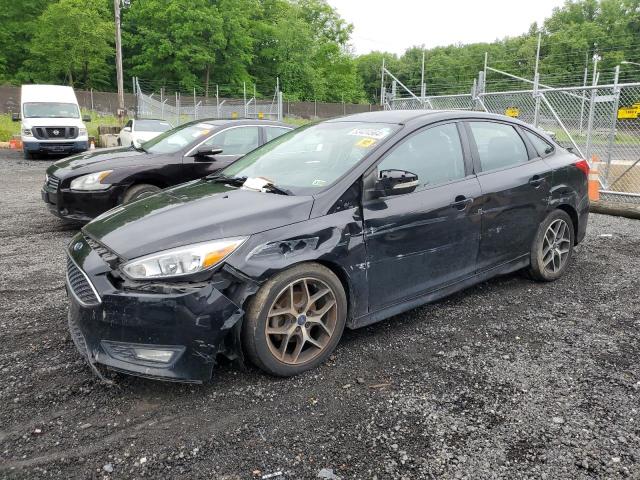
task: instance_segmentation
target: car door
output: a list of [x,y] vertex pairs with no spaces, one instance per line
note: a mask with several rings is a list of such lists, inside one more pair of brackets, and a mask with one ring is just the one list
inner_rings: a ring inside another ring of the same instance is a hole
[[506,122],[476,120],[466,123],[482,193],[479,205],[482,215],[481,239],[478,257],[478,267],[479,271],[511,261],[528,254],[538,226],[546,214],[551,182],[551,168],[535,151],[525,139],[522,132],[516,125]]
[[261,134],[259,126],[249,125],[244,126],[233,126],[216,133],[197,147],[214,147],[222,149],[222,153],[212,156],[193,156],[193,153],[187,155],[184,160],[185,164],[190,164],[193,178],[200,178],[214,172],[224,168],[242,156],[258,147],[261,143]]
[[396,145],[365,177],[365,189],[385,170],[404,170],[418,175],[419,186],[411,193],[385,197],[363,199],[363,217],[368,259],[368,274],[370,289],[370,309],[374,311],[384,307],[442,287],[474,274],[479,243],[480,221],[476,205],[480,192],[479,183],[472,171],[472,165],[464,131],[456,121],[428,127],[411,134]]

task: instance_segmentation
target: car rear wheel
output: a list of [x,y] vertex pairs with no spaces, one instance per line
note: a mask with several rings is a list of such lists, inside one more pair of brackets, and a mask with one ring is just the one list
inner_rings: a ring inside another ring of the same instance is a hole
[[325,361],[338,344],[345,326],[347,311],[346,295],[340,281],[333,272],[324,266],[313,263],[306,263],[294,267],[278,274],[265,283],[250,301],[245,316],[242,333],[243,347],[252,363],[267,373],[278,376],[292,376],[314,368]]
[[533,279],[541,281],[553,281],[561,277],[566,270],[572,256],[574,243],[574,230],[572,221],[568,214],[561,210],[555,210],[549,214],[539,227],[531,251],[531,265],[528,273]]
[[126,204],[135,201],[136,201],[154,194],[161,190],[159,187],[153,185],[147,184],[140,184],[130,187],[125,193],[122,204]]

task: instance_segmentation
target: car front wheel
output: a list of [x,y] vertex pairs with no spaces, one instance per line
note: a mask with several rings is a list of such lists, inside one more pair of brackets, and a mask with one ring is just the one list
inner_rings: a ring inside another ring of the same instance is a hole
[[338,344],[344,329],[347,313],[347,301],[343,286],[340,281],[332,271],[321,265],[313,263],[306,263],[291,268],[276,275],[264,284],[250,301],[245,316],[242,332],[243,347],[252,363],[266,372],[278,376],[292,376],[314,368],[325,361]]
[[122,203],[125,204],[136,201],[154,194],[161,190],[159,187],[153,185],[147,184],[140,184],[130,187],[124,194]]
[[529,271],[531,277],[540,281],[553,281],[561,277],[566,270],[572,256],[574,243],[574,229],[572,220],[567,213],[562,210],[553,210],[539,226],[531,251],[531,265]]

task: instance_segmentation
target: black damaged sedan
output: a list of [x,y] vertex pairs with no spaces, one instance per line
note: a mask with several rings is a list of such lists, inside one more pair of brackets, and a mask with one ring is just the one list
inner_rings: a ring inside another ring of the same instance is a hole
[[311,125],[287,134],[254,151],[217,174],[163,191],[110,211],[85,226],[69,245],[67,265],[70,329],[76,345],[91,365],[158,379],[201,382],[210,379],[217,356],[247,360],[270,374],[288,377],[323,363],[339,342],[344,329],[365,326],[498,275],[524,269],[536,280],[553,281],[567,270],[574,246],[585,236],[589,205],[587,193],[588,163],[562,148],[545,134],[515,119],[475,112],[440,112],[392,111],[361,114]]
[[279,136],[292,130],[291,126],[280,122],[247,120],[210,120],[204,119],[187,123],[168,131],[141,145],[98,150],[69,157],[54,163],[47,169],[45,183],[41,192],[42,199],[53,214],[67,220],[78,222],[86,222],[115,206],[134,201],[157,192],[162,189],[202,177],[225,167],[250,151]]

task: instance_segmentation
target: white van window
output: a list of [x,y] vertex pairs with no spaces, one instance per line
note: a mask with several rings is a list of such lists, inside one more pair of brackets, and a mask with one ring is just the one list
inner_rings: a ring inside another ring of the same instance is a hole
[[30,102],[23,105],[23,113],[25,118],[80,118],[80,113],[77,105],[72,103],[42,102]]

